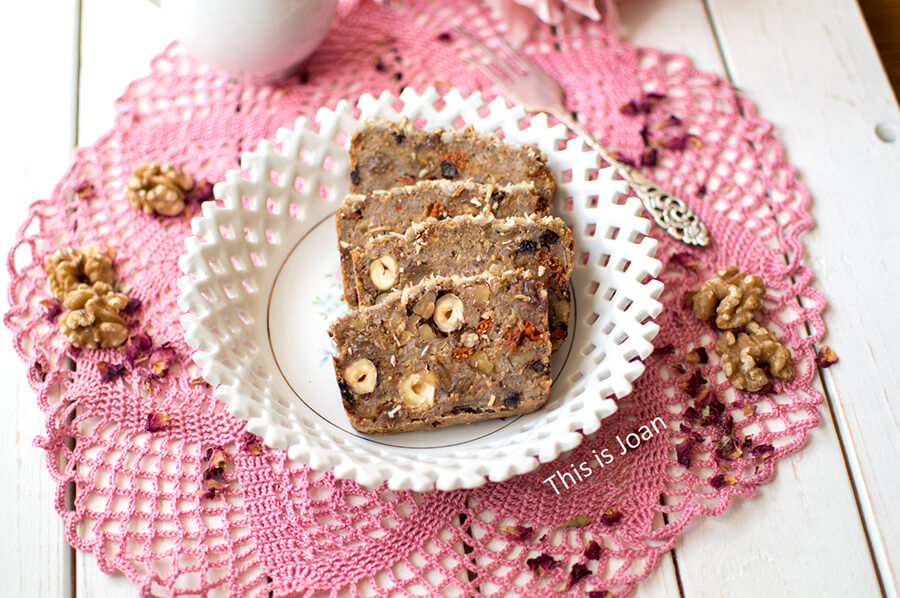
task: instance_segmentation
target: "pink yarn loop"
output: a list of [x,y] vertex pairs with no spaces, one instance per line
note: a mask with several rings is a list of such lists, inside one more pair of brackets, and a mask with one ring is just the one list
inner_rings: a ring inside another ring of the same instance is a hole
[[[487,38],[497,26],[484,7],[422,0],[342,6],[340,20],[297,78],[275,87],[245,87],[198,65],[172,45],[153,61],[151,75],[134,82],[118,102],[115,127],[93,145],[78,149],[72,167],[47,200],[33,203],[9,256],[11,310],[5,315],[46,422],[37,444],[45,450],[68,540],[78,549],[94,552],[103,571],[120,571],[140,587],[143,595],[311,595],[319,591],[386,596],[392,592],[468,594],[503,592],[524,596],[554,595],[568,586],[627,595],[648,574],[694,516],[721,514],[735,496],[750,496],[773,475],[776,462],[799,449],[818,422],[813,343],[822,337],[824,298],[811,287],[798,236],[812,226],[808,195],[765,119],[728,83],[694,69],[685,57],[612,42],[602,27],[586,20],[551,38],[550,27],[542,27],[526,50],[569,90],[569,106],[608,146],[637,159],[654,146],[656,166],[647,171],[690,203],[709,226],[714,243],[707,249],[687,249],[656,229],[666,288],[656,352],[618,412],[576,450],[526,476],[468,491],[421,493],[369,490],[290,461],[284,451],[250,450],[239,422],[199,383],[178,319],[178,262],[197,202],[178,218],[154,218],[132,210],[122,194],[123,181],[136,163],[151,161],[182,166],[200,180],[217,181],[237,165],[240,154],[298,117],[367,91],[458,87],[465,94],[490,86],[459,57],[464,44],[450,31],[459,22]],[[105,384],[96,362],[123,363],[120,352],[83,350],[67,365],[66,340],[47,319],[40,301],[50,296],[42,264],[44,256],[62,246],[91,244],[115,248],[118,278],[142,304],[132,327],[174,347],[179,361],[168,375],[147,385],[136,368]],[[718,267],[733,263],[762,276],[769,290],[762,319],[794,352],[795,379],[759,395],[736,394],[721,374],[712,350],[716,331],[692,316],[682,297]],[[225,491],[204,497],[207,448],[226,448]],[[686,363],[685,354],[702,345],[712,357],[707,364]],[[636,115],[623,114],[619,107],[661,93]],[[162,429],[147,431],[148,417],[163,411],[172,419]],[[716,402],[698,397],[696,371],[708,381]],[[619,440],[641,442],[620,455]],[[94,194],[75,193],[85,183],[93,184]],[[66,489],[73,482],[78,491],[67,504]]]

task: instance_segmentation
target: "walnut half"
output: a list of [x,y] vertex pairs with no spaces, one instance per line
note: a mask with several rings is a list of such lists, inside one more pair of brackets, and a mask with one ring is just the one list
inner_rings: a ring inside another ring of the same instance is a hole
[[184,210],[186,193],[194,187],[194,181],[192,177],[181,169],[167,165],[162,165],[151,163],[145,163],[136,167],[126,186],[126,196],[133,207],[149,214],[154,212],[166,216],[175,216]]
[[723,371],[737,389],[756,392],[764,388],[769,382],[769,377],[762,365],[767,365],[770,373],[779,379],[788,380],[793,377],[793,371],[790,351],[779,343],[775,336],[767,329],[752,321],[746,325],[746,332],[725,331],[719,338],[715,346],[716,353],[720,354]]
[[97,283],[92,287],[83,284],[67,296],[68,307],[72,310],[62,315],[59,321],[60,328],[69,338],[71,344],[76,347],[95,348],[112,348],[122,344],[128,339],[128,330],[124,320],[119,316],[119,312],[127,304],[128,299],[124,294],[112,292],[112,288],[104,283]]
[[45,258],[44,262],[50,288],[54,295],[61,301],[65,302],[67,294],[82,285],[90,286],[99,282],[111,285],[115,282],[115,276],[110,255],[92,246],[88,246],[80,249],[68,248],[58,250]]
[[753,320],[754,314],[761,308],[765,287],[760,277],[756,275],[740,273],[738,266],[728,266],[718,272],[701,286],[693,296],[693,312],[696,317],[706,321],[716,314],[716,326],[722,330],[744,327]]

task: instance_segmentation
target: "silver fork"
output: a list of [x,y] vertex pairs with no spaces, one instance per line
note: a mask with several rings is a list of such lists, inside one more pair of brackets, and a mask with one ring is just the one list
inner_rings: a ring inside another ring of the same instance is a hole
[[574,119],[565,106],[565,94],[558,82],[540,67],[510,47],[502,37],[498,38],[503,54],[492,50],[465,28],[457,26],[456,31],[474,46],[488,62],[470,62],[496,84],[512,100],[529,110],[551,114],[586,141],[589,146],[596,150],[605,161],[614,166],[635,192],[654,221],[673,237],[687,244],[706,246],[709,241],[708,230],[695,212],[681,199],[662,188],[633,167],[615,158],[609,150],[598,143],[586,129]]

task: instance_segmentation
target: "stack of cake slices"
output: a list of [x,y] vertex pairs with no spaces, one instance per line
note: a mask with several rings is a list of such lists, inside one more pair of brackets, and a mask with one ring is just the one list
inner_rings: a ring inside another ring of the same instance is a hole
[[420,131],[408,121],[367,121],[351,138],[351,187],[336,217],[344,296],[352,312],[334,321],[329,330],[337,348],[334,367],[344,407],[352,426],[363,433],[380,434],[420,430],[532,412],[547,403],[550,386],[550,354],[567,336],[570,301],[569,282],[575,247],[567,224],[549,214],[556,183],[542,153],[532,146],[505,144],[497,135],[439,129]]

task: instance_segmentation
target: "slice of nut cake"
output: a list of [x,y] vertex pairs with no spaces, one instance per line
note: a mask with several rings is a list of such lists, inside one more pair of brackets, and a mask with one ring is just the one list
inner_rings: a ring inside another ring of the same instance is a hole
[[567,335],[570,297],[569,278],[573,267],[574,243],[568,227],[561,219],[548,216],[513,217],[498,219],[488,215],[454,217],[443,220],[430,219],[412,226],[403,234],[387,234],[371,240],[363,247],[351,251],[353,261],[359,305],[365,306],[377,303],[380,295],[415,284],[436,273],[444,275],[473,276],[485,271],[498,272],[520,268],[528,270],[547,288],[550,299],[550,330],[555,350]]
[[534,146],[504,143],[495,133],[477,133],[471,126],[461,131],[438,128],[422,132],[405,118],[398,122],[386,120],[369,120],[352,135],[350,149],[351,193],[357,194],[409,184],[421,180],[447,179],[452,180],[472,179],[476,182],[501,185],[532,181],[540,194],[547,202],[552,201],[556,185],[553,175],[546,165],[547,156]]
[[490,213],[498,217],[517,216],[535,213],[546,216],[549,212],[549,202],[539,196],[533,183],[518,183],[514,185],[498,186],[482,184],[470,180],[462,181],[426,181],[387,190],[376,190],[363,195],[349,194],[336,214],[336,223],[345,301],[352,307],[358,306],[350,250],[362,246],[370,239],[388,232],[405,232],[410,225],[432,217],[438,219],[468,214]]
[[449,277],[429,278],[420,284],[391,294],[377,305],[358,309],[334,321],[329,330],[339,352],[333,361],[343,405],[353,427],[362,433],[381,434],[430,429],[442,426],[529,413],[542,407],[550,397],[550,340],[547,328],[548,307],[546,290],[527,272],[520,270],[465,278]]

